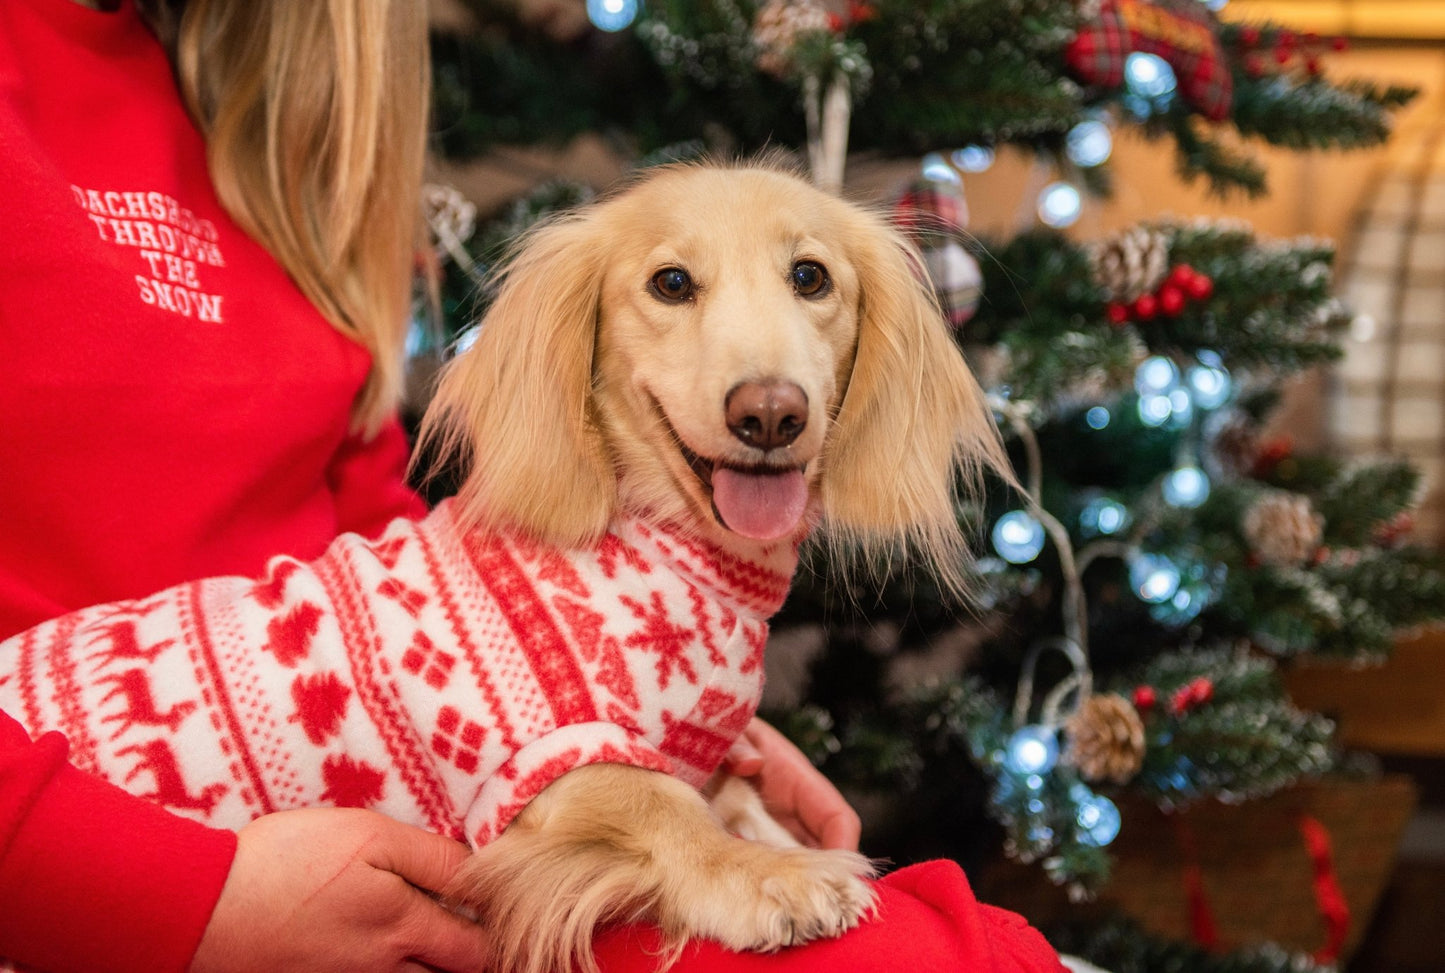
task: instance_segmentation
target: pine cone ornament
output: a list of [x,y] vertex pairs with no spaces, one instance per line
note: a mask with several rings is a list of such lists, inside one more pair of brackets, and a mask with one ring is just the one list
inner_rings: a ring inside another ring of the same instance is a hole
[[1320,547],[1323,535],[1323,519],[1313,509],[1308,497],[1283,491],[1273,491],[1256,500],[1245,513],[1242,526],[1244,537],[1252,552],[1261,563],[1279,567],[1299,566],[1308,561]]
[[1143,294],[1150,293],[1163,281],[1169,270],[1169,241],[1165,233],[1137,225],[1091,247],[1095,279],[1106,290],[1108,300],[1123,304],[1131,303]]
[[787,77],[792,65],[794,48],[800,35],[808,32],[829,30],[831,22],[827,8],[820,0],[772,0],[758,9],[753,25],[752,38],[759,51],[756,63],[761,71],[779,78]]
[[1075,766],[1086,780],[1097,782],[1106,780],[1118,784],[1124,784],[1135,776],[1142,767],[1145,749],[1145,736],[1143,723],[1133,704],[1120,694],[1107,693],[1092,695],[1085,699],[1063,727],[1067,743],[1064,759]]
[[444,248],[450,250],[471,238],[477,227],[477,208],[454,187],[440,184],[427,184],[422,187],[422,201],[424,216],[436,238]]

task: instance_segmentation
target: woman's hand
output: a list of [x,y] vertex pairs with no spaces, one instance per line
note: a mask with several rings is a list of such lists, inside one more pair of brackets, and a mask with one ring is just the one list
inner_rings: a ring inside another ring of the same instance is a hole
[[479,973],[483,963],[483,935],[480,928],[449,911],[426,893],[443,889],[469,853],[465,845],[366,810],[319,808],[279,812],[257,819],[240,830],[236,855],[221,895],[193,959],[192,973],[228,973],[261,970],[284,970],[299,973],[417,970]]
[[760,719],[754,718],[724,759],[724,769],[736,776],[746,778],[756,787],[769,813],[799,841],[807,846],[857,851],[861,831],[860,819],[836,788],[817,770],[800,750],[778,731]]

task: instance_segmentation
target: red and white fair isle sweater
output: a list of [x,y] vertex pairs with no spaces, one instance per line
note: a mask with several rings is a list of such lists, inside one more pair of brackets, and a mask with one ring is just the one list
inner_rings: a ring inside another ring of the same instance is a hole
[[769,546],[764,567],[677,532],[627,517],[593,551],[561,552],[517,538],[461,534],[448,501],[422,521],[398,520],[375,542],[345,534],[314,563],[277,557],[260,580],[217,578],[185,584],[146,598],[83,609],[0,643],[0,708],[17,715],[33,734],[56,729],[70,740],[74,764],[208,825],[233,828],[271,811],[316,804],[364,807],[477,844],[490,840],[546,785],[573,768],[596,762],[623,763],[672,773],[697,786],[705,782],[755,711],[761,693],[766,622],[785,598],[796,553],[789,542]]

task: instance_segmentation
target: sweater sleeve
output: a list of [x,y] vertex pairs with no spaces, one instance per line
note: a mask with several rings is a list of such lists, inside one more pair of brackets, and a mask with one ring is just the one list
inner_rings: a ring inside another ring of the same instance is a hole
[[185,971],[221,892],[235,852],[236,835],[189,821],[81,771],[67,762],[68,744],[58,733],[46,733],[33,742],[17,722],[0,712],[0,904],[0,957],[53,973]]
[[530,801],[550,784],[571,770],[595,763],[621,764],[671,774],[675,769],[671,760],[639,734],[610,721],[567,724],[541,736],[522,747],[487,779],[467,813],[464,834],[478,846],[486,844],[502,832]]
[[327,475],[335,499],[339,532],[353,532],[370,539],[378,536],[389,522],[400,516],[419,518],[425,516],[426,508],[420,497],[405,484],[410,447],[399,419],[393,417],[372,437],[354,434],[342,444],[331,461]]

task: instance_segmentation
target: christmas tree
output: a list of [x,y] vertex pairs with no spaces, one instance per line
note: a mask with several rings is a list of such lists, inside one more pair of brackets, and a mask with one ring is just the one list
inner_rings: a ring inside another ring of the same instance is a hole
[[[1279,24],[1226,22],[1202,0],[792,0],[588,1],[591,23],[560,37],[508,3],[468,0],[478,28],[435,37],[437,151],[455,161],[519,143],[561,144],[582,133],[600,134],[638,166],[698,155],[792,148],[821,185],[846,191],[849,154],[918,159],[918,177],[889,201],[920,246],[958,343],[986,384],[1025,491],[998,484],[983,504],[958,513],[979,535],[971,602],[961,606],[904,566],[877,585],[812,565],[774,626],[785,656],[805,659],[767,711],[861,807],[867,852],[899,862],[950,855],[975,872],[1000,855],[1039,866],[1039,875],[1084,902],[1108,882],[1111,844],[1132,801],[1176,812],[1200,801],[1259,799],[1345,766],[1328,719],[1294,708],[1282,688],[1279,669],[1307,656],[1361,664],[1386,656],[1398,630],[1438,618],[1445,603],[1445,559],[1407,539],[1418,475],[1404,463],[1364,465],[1299,454],[1264,435],[1285,377],[1336,358],[1351,311],[1331,295],[1334,246],[1318,239],[1266,241],[1241,222],[1157,219],[1090,241],[1065,230],[1087,199],[1110,192],[1110,132],[1127,127],[1170,148],[1178,175],[1223,195],[1267,193],[1267,175],[1251,146],[1347,149],[1381,144],[1410,90],[1326,77],[1320,58],[1340,42],[1298,35]],[[587,200],[590,187],[550,183],[481,220],[466,199],[438,187],[430,200],[440,285],[428,303],[441,317],[443,346],[465,335],[487,300],[486,270],[520,232],[551,211]],[[981,239],[965,230],[964,181],[1002,149],[1027,151],[1054,175],[1037,200],[1039,225],[1005,239]],[[1067,947],[1113,969],[1288,969],[1300,961],[1268,948],[1225,959],[1150,940],[1132,926],[1089,917],[1088,933],[1058,930]]]

